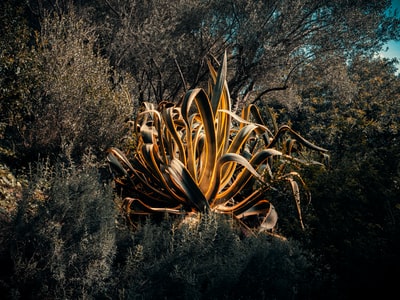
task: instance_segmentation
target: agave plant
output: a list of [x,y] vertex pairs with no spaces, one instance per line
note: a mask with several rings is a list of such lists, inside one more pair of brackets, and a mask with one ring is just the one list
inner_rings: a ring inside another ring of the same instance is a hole
[[151,103],[144,103],[144,109],[138,114],[134,123],[134,134],[136,138],[135,152],[130,159],[120,150],[116,148],[109,149],[108,161],[116,172],[115,181],[121,192],[123,201],[121,207],[133,222],[137,216],[169,213],[176,215],[213,212],[230,215],[244,226],[265,230],[273,230],[277,221],[277,214],[269,199],[265,199],[266,192],[273,188],[275,182],[287,181],[291,188],[297,206],[301,227],[300,187],[307,188],[297,170],[301,165],[319,162],[310,160],[307,149],[320,154],[327,151],[306,140],[286,125],[278,127],[271,112],[272,130],[263,122],[260,112],[255,105],[249,105],[243,109],[240,116],[231,111],[231,101],[227,85],[227,59],[225,55],[217,72],[209,61],[208,65],[211,75],[207,92],[200,88],[189,90],[179,104],[164,102],[158,105]]

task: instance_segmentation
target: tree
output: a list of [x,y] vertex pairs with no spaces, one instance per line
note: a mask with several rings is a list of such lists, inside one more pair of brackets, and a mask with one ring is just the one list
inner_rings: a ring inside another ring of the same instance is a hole
[[207,74],[205,58],[214,57],[220,59],[225,50],[229,51],[230,78],[229,85],[234,102],[238,105],[242,105],[246,102],[254,102],[277,91],[290,103],[297,99],[297,88],[293,81],[293,76],[300,68],[312,64],[318,69],[335,68],[337,57],[347,61],[358,54],[375,54],[387,40],[399,38],[399,20],[394,12],[386,13],[391,1],[352,1],[342,0],[338,1],[290,0],[249,1],[233,0],[226,1],[176,0],[170,1],[160,0],[142,1],[144,0],[70,1],[39,0],[29,1],[31,10],[38,17],[44,15],[46,10],[51,10],[61,14],[70,9],[72,3],[79,8],[80,14],[96,23],[97,31],[100,35],[98,46],[102,49],[102,53],[110,58],[114,66],[130,72],[136,80],[138,87],[136,98],[142,101],[176,100],[192,87],[206,84]]
[[[315,228],[313,242],[321,249],[325,257],[332,265],[339,278],[340,288],[360,297],[360,289],[370,296],[374,293],[378,295],[384,290],[395,290],[395,281],[389,274],[400,265],[397,253],[400,248],[399,232],[400,212],[398,205],[400,194],[400,175],[399,171],[400,135],[399,128],[400,104],[398,100],[400,95],[400,78],[396,74],[395,61],[358,55],[346,68],[344,75],[353,85],[352,92],[348,98],[343,98],[336,87],[322,84],[312,87],[304,87],[302,92],[303,102],[302,111],[292,115],[295,124],[300,124],[297,130],[308,131],[315,142],[321,143],[329,149],[331,154],[331,169],[324,177],[318,177],[312,186],[314,199],[313,203],[318,221],[311,227]],[[374,274],[380,274],[379,279]]]
[[272,91],[293,89],[292,75],[301,67],[313,63],[316,68],[325,69],[329,66],[335,67],[335,57],[349,59],[358,53],[374,53],[389,39],[398,38],[399,21],[395,15],[386,15],[385,11],[391,1],[307,1],[303,0],[269,1],[246,1],[232,0],[222,2],[218,1],[178,0],[170,1],[110,0],[105,2],[93,1],[86,4],[87,12],[97,23],[102,36],[102,46],[115,65],[131,72],[140,86],[138,98],[146,100],[153,99],[157,101],[175,99],[191,86],[197,86],[206,79],[206,68],[203,58],[212,56],[220,58],[223,52],[228,49],[232,76],[228,82],[235,102],[255,101]]

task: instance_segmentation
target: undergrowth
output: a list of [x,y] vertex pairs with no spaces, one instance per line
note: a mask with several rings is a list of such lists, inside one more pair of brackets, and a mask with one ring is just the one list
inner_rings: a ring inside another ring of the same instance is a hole
[[310,299],[315,297],[330,280],[318,266],[318,259],[296,242],[291,240],[283,241],[267,235],[247,236],[226,216],[215,214],[204,214],[190,220],[174,219],[166,217],[160,221],[146,219],[134,231],[128,226],[113,201],[114,195],[111,186],[101,180],[97,167],[88,161],[80,166],[50,165],[42,161],[31,169],[30,176],[23,188],[22,197],[17,204],[17,212],[9,219],[1,220],[1,240],[0,251],[2,267],[0,274],[0,291],[5,299],[287,299]]

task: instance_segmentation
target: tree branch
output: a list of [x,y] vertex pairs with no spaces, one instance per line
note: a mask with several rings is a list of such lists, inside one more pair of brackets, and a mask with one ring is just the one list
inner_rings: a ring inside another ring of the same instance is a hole
[[270,88],[265,90],[258,95],[251,103],[252,104],[253,104],[259,100],[266,94],[273,91],[279,91],[286,90],[288,87],[288,85],[286,85],[286,82],[283,86],[279,87]]

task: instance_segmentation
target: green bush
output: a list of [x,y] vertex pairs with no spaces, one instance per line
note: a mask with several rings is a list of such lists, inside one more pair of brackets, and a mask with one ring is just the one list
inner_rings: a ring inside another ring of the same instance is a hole
[[321,288],[328,279],[316,265],[316,257],[301,248],[299,244],[293,241],[283,241],[264,235],[243,238],[242,234],[232,227],[232,220],[217,214],[204,214],[194,222],[171,226],[171,221],[165,221],[158,225],[148,222],[139,227],[136,232],[132,234],[130,247],[127,248],[126,262],[116,277],[121,280],[118,288],[120,297],[124,299],[297,299],[311,298],[321,292]]
[[101,182],[97,168],[85,160],[81,167],[71,166],[67,168],[59,164],[52,166],[41,161],[33,170],[18,207],[18,211],[11,221],[2,220],[0,258],[4,267],[0,275],[0,289],[5,298],[16,299],[100,299],[104,298],[135,299],[252,299],[261,297],[265,299],[310,298],[320,295],[324,284],[331,283],[329,275],[324,275],[317,259],[310,252],[303,249],[297,242],[280,240],[267,235],[248,236],[227,216],[212,213],[182,220],[168,218],[158,221],[147,219],[133,232],[113,204],[113,193],[111,187]]
[[107,281],[112,273],[112,264],[115,254],[115,211],[112,199],[112,192],[110,188],[100,183],[97,169],[87,165],[82,169],[74,167],[66,168],[60,165],[53,167],[40,163],[21,201],[16,215],[13,220],[8,234],[7,245],[8,254],[13,264],[13,269],[8,282],[8,297],[20,299],[41,299],[45,298],[58,299],[79,299],[107,294]]
[[[128,88],[132,88],[133,84],[128,75],[123,76],[111,68],[108,61],[95,52],[95,45],[97,38],[92,27],[72,11],[64,15],[47,15],[40,22],[40,31],[34,34],[21,24],[19,31],[15,30],[17,47],[7,47],[1,57],[2,71],[2,79],[6,86],[13,86],[1,90],[0,95],[2,104],[1,111],[3,127],[6,127],[4,139],[11,140],[20,159],[36,160],[38,155],[55,157],[60,156],[79,161],[86,150],[90,148],[94,154],[101,156],[109,146],[117,144],[126,132],[123,121],[131,116],[133,105]],[[5,25],[10,26],[10,21],[4,20]]]
[[11,161],[15,161],[15,153],[17,148],[22,146],[21,133],[26,127],[26,123],[29,118],[31,102],[28,96],[35,91],[39,79],[33,74],[37,64],[35,57],[30,45],[33,39],[33,33],[24,16],[24,10],[22,6],[8,1],[2,1],[0,5],[0,92],[0,151],[1,157],[13,157]]
[[125,119],[131,115],[132,105],[127,86],[123,84],[112,85],[119,80],[118,75],[109,66],[108,61],[93,53],[96,39],[94,29],[89,26],[81,19],[71,13],[59,18],[51,17],[45,18],[42,23],[42,28],[40,50],[43,57],[43,90],[47,92],[37,107],[35,127],[36,139],[39,144],[48,147],[56,142],[66,152],[78,157],[89,147],[94,149],[97,154],[105,151],[113,142],[117,142],[124,132],[122,125]]
[[351,79],[350,83],[357,87],[352,96],[345,101],[338,93],[323,85],[304,90],[302,111],[293,117],[295,125],[300,125],[299,130],[310,132],[313,140],[326,146],[332,155],[331,169],[322,176],[314,176],[318,173],[308,173],[305,177],[313,194],[314,219],[310,226],[312,248],[323,254],[327,263],[331,265],[331,272],[337,274],[340,291],[350,297],[374,296],[381,297],[382,290],[393,291],[397,289],[396,279],[391,274],[400,268],[400,260],[398,255],[400,247],[400,210],[398,205],[400,197],[400,180],[399,163],[400,159],[399,126],[400,104],[399,100],[400,82],[396,70],[394,61],[378,58],[358,57],[346,68],[346,75]]

